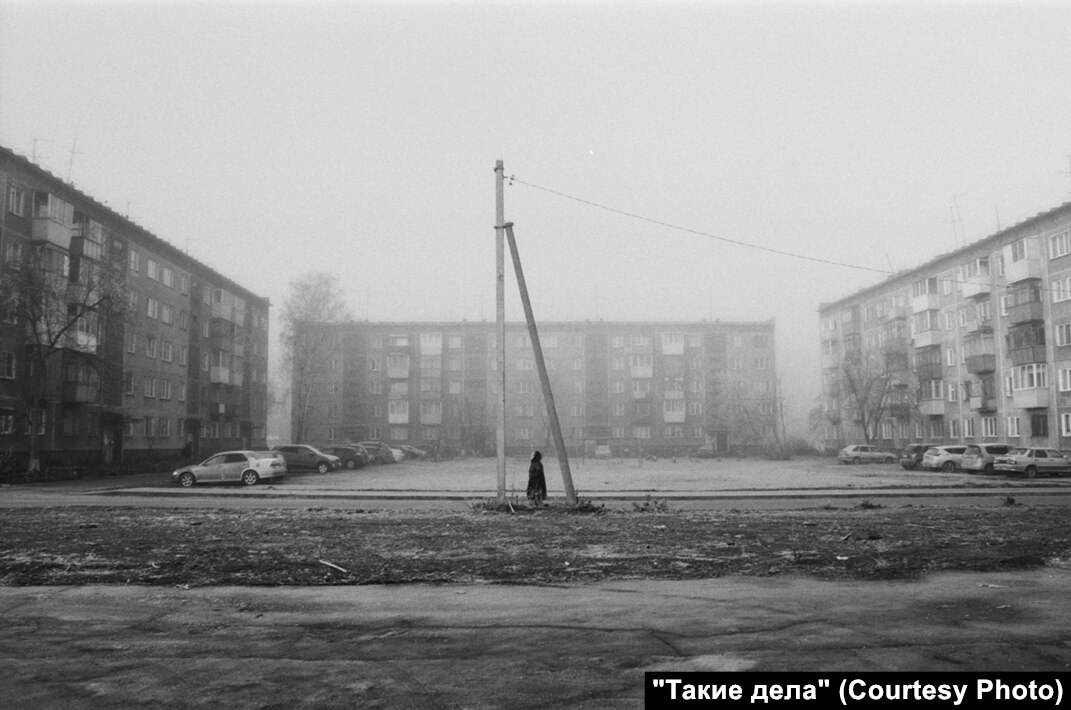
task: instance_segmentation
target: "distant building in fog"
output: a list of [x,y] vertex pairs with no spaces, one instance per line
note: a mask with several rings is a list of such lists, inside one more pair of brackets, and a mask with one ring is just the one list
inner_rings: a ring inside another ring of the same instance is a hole
[[[44,463],[128,462],[176,454],[189,440],[195,456],[230,448],[264,447],[267,403],[268,300],[241,286],[12,151],[0,147],[0,285],[15,283],[29,274],[48,274],[59,287],[57,299],[71,301],[76,288],[112,288],[123,297],[109,308],[80,319],[50,360],[46,372],[31,372],[30,337],[33,327],[14,301],[0,304],[0,449],[26,454],[33,425]],[[28,418],[27,383],[34,378],[46,378],[40,420],[32,424]]]
[[[687,453],[703,446],[720,453],[757,445],[772,434],[776,391],[774,321],[737,323],[705,322],[584,322],[541,322],[539,331],[564,437],[570,449],[608,445],[619,455]],[[441,448],[448,453],[494,453],[499,399],[495,324],[483,322],[355,322],[318,327],[335,334],[336,354],[313,385],[314,396],[306,412],[293,412],[294,420],[302,419],[306,442],[324,445],[366,440]],[[506,445],[511,454],[549,448],[552,440],[527,327],[522,323],[509,323],[506,338]],[[299,392],[305,384],[295,377],[292,391]]]

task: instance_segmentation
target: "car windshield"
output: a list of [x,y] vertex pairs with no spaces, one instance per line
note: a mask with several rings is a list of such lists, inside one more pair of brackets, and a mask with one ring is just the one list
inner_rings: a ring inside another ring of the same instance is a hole
[[978,455],[982,450],[977,446],[971,446],[966,449],[964,453],[969,456]]
[[940,451],[936,448],[931,448],[927,450],[926,449],[925,455],[932,455],[934,456],[939,455]]

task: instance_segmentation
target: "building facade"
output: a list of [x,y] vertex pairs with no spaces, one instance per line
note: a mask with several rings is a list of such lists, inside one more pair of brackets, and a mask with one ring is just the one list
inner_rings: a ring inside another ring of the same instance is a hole
[[1071,448],[1071,205],[1067,203],[837,301],[820,306],[820,335],[822,348],[824,437],[828,449],[864,441],[864,428],[871,442],[891,448],[914,442],[953,443],[1007,442],[1014,445]]
[[[15,153],[0,147],[0,294],[5,294],[0,306],[0,450],[26,454],[33,443],[43,462],[118,463],[179,453],[188,441],[195,456],[229,448],[264,447],[267,411],[268,302]],[[53,305],[40,310],[31,304],[51,301]]]
[[[596,446],[608,444],[615,455],[683,454],[702,447],[722,452],[756,446],[772,435],[776,403],[774,322],[711,323],[601,322],[540,323],[539,335],[564,439],[571,450],[593,452]],[[293,417],[306,417],[301,429],[310,443],[327,444],[369,440],[437,448],[447,454],[493,454],[502,376],[498,369],[496,326],[492,323],[446,322],[375,323],[352,322],[324,327],[334,332],[337,349],[312,389],[314,404]],[[505,340],[506,446],[511,453],[529,453],[534,448],[551,449],[552,437],[528,329],[524,323],[509,323]],[[294,392],[303,389],[295,373]]]

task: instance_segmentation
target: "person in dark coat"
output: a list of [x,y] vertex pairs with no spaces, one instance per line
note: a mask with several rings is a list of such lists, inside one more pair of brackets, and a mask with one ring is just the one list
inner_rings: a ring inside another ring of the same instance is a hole
[[530,462],[529,477],[527,488],[527,496],[534,505],[540,505],[547,498],[547,490],[543,466],[541,462],[541,453],[536,450]]

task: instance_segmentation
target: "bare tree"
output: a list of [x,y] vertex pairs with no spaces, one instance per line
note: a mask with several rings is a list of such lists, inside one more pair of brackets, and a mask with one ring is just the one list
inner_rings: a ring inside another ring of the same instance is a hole
[[908,366],[905,353],[895,347],[876,351],[851,350],[847,352],[835,374],[835,385],[839,394],[840,418],[856,424],[866,444],[870,444],[879,423],[890,414],[900,414],[893,407],[909,406],[910,402],[905,399]]
[[48,401],[57,397],[56,384],[62,382],[85,389],[99,398],[101,376],[114,375],[122,367],[108,362],[101,354],[101,335],[106,321],[125,317],[127,306],[124,282],[109,269],[89,259],[75,259],[74,266],[66,253],[42,245],[29,253],[27,262],[17,270],[5,274],[0,287],[0,305],[18,324],[23,334],[25,361],[23,373],[19,379],[25,406],[23,413],[29,433],[29,470],[40,469],[40,437],[44,429]]
[[335,364],[341,367],[342,340],[336,329],[324,326],[341,323],[352,318],[342,296],[338,276],[321,272],[311,272],[290,283],[290,294],[284,302],[281,313],[282,329],[280,336],[283,347],[285,369],[291,374],[293,385],[291,392],[292,416],[291,428],[294,441],[301,442],[307,437],[309,421],[316,408],[316,387]]

